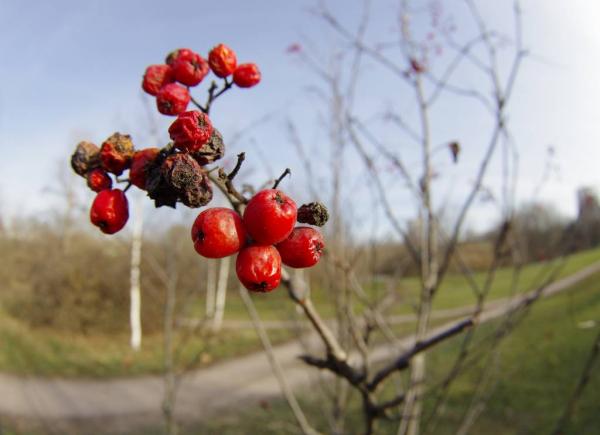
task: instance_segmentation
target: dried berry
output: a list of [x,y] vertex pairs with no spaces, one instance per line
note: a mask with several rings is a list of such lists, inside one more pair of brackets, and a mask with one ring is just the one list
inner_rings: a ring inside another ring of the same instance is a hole
[[112,185],[112,180],[105,170],[99,168],[90,170],[86,175],[87,184],[90,189],[96,192],[99,192],[107,189],[111,189]]
[[129,217],[128,208],[128,201],[123,191],[118,189],[104,190],[98,193],[93,202],[90,212],[90,220],[95,226],[99,227],[101,231],[107,234],[114,234],[124,227]]
[[327,209],[322,203],[318,202],[314,202],[302,205],[298,210],[297,217],[298,222],[321,227],[325,225],[329,218],[329,214]]
[[282,242],[276,245],[276,247],[280,254],[283,263],[288,266],[296,268],[304,268],[314,266],[319,260],[325,246],[322,235],[315,229],[308,227],[295,227],[289,237]]
[[150,164],[155,160],[158,155],[160,150],[157,148],[147,148],[135,152],[133,157],[129,174],[130,183],[145,191],[146,185],[147,171]]
[[281,258],[277,250],[271,245],[266,246],[254,245],[241,250],[236,259],[236,272],[239,280],[248,290],[258,292],[268,292],[273,290],[279,285],[281,278]]
[[221,133],[216,129],[214,127],[211,136],[208,142],[203,145],[197,150],[191,154],[196,160],[199,164],[203,166],[213,162],[222,158],[224,154],[225,147]]
[[130,136],[117,133],[115,133],[105,141],[101,146],[100,155],[102,166],[105,170],[119,176],[123,171],[129,167],[134,153],[134,147]]
[[295,202],[281,191],[276,189],[267,189],[259,192],[253,197],[249,201],[244,212],[243,221],[247,231],[253,240],[261,244],[269,245],[278,243],[286,239],[292,231],[297,217],[297,208]]
[[196,208],[208,204],[212,199],[212,190],[206,173],[201,167],[189,154],[174,154],[166,158],[161,167],[162,176],[166,183],[173,191],[177,192],[177,198],[184,204],[192,208]]
[[198,54],[193,52],[189,55],[181,56],[172,63],[175,80],[187,86],[195,86],[199,84],[209,72],[208,62]]
[[143,77],[142,86],[144,91],[151,95],[156,96],[162,87],[174,81],[174,75],[171,66],[162,64],[163,65],[151,65],[147,68]]
[[235,70],[233,74],[233,82],[238,86],[242,88],[246,88],[254,86],[260,82],[261,78],[261,74],[256,64],[252,63],[248,63],[239,65]]
[[210,51],[208,58],[209,65],[214,74],[221,78],[227,77],[235,71],[237,64],[236,53],[230,48],[223,44],[219,44]]
[[178,117],[169,128],[169,135],[174,142],[176,147],[186,152],[194,152],[199,150],[205,144],[209,141],[213,130],[212,123],[207,115],[199,111],[194,110],[182,113]]
[[192,227],[191,234],[195,250],[201,255],[208,258],[224,258],[237,252],[244,246],[246,239],[246,232],[243,226],[241,218],[237,212],[227,208],[216,207],[205,210],[198,215]]
[[185,88],[175,83],[171,83],[164,86],[158,93],[156,98],[157,108],[159,112],[165,115],[174,116],[184,112],[186,110],[191,98],[187,88]]
[[71,157],[71,165],[73,169],[78,175],[85,176],[88,171],[99,166],[100,164],[100,149],[95,144],[85,141],[81,141],[77,146],[75,151]]

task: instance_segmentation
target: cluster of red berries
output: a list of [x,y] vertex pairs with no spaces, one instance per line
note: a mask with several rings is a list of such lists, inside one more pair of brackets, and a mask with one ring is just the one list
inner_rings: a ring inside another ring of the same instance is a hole
[[325,245],[322,236],[318,230],[307,226],[295,226],[298,216],[298,210],[295,202],[280,190],[268,189],[259,192],[251,198],[246,207],[242,217],[233,210],[225,208],[210,208],[200,213],[192,226],[191,235],[195,249],[201,255],[208,258],[222,258],[238,253],[236,264],[236,272],[239,280],[249,290],[259,292],[269,292],[280,284],[282,263],[293,268],[304,268],[314,266],[319,260]]
[[[71,158],[71,164],[76,173],[86,178],[88,186],[98,194],[93,203],[90,215],[92,223],[108,234],[112,234],[123,228],[128,218],[128,209],[125,191],[118,189],[112,189],[114,179],[126,182],[148,192],[148,196],[154,200],[157,207],[165,205],[174,207],[178,201],[189,207],[198,207],[208,204],[214,195],[204,166],[221,158],[224,152],[224,144],[220,133],[214,128],[208,116],[200,111],[188,111],[178,116],[168,130],[173,142],[161,150],[157,148],[148,148],[136,151],[129,135],[115,133],[104,142],[100,148],[90,142],[80,142]],[[129,169],[129,178],[124,180],[116,178]]]
[[129,169],[129,182],[143,189],[146,183],[146,170],[150,162],[154,160],[159,153],[159,148],[151,148],[135,151],[133,144],[129,135],[115,133],[104,141],[100,147],[90,142],[84,141],[80,142],[71,158],[71,165],[75,172],[85,178],[90,189],[98,193],[93,202],[90,213],[90,218],[93,224],[97,226],[106,234],[114,234],[123,228],[128,219],[128,202],[124,191],[120,189],[112,189],[113,179],[121,175],[125,170]]
[[[129,135],[114,133],[99,147],[90,142],[80,142],[71,158],[71,165],[75,172],[86,179],[89,187],[97,193],[90,211],[90,221],[106,234],[113,234],[124,228],[129,216],[126,192],[133,185],[145,191],[158,207],[165,205],[175,207],[178,202],[192,208],[208,205],[213,196],[209,173],[205,166],[223,157],[225,147],[221,134],[213,125],[208,115],[211,103],[234,85],[244,88],[256,85],[262,76],[255,64],[237,65],[236,54],[228,47],[220,43],[209,52],[208,61],[189,49],[178,49],[169,54],[164,65],[153,65],[147,68],[142,85],[145,91],[156,97],[158,110],[164,114],[178,117],[167,130],[172,141],[163,148],[147,148],[136,151]],[[212,208],[201,212],[192,226],[192,237],[196,251],[206,258],[221,258],[238,253],[236,267],[238,278],[250,291],[267,292],[277,288],[281,279],[281,263],[296,268],[311,267],[318,262],[324,247],[323,239],[319,231],[309,226],[295,226],[297,222],[320,227],[328,220],[327,210],[319,203],[306,204],[298,208],[293,200],[276,188],[280,178],[273,189],[263,190],[248,201],[242,196],[239,206],[246,205],[242,218],[234,209]],[[220,91],[214,81],[210,86],[208,99],[204,108],[191,98],[188,87],[198,85],[210,71],[225,81]],[[232,179],[243,159],[240,159],[234,171],[227,177],[220,168],[218,177]],[[128,184],[124,189],[112,188],[114,182]],[[190,100],[199,110],[186,111]],[[122,175],[128,170],[128,177]]]
[[[225,88],[229,88],[234,84],[242,88],[252,87],[260,82],[261,74],[256,64],[248,63],[238,65],[235,51],[223,44],[219,44],[208,53],[208,61],[196,52],[186,48],[178,49],[168,54],[164,64],[152,65],[148,66],[143,77],[142,87],[145,92],[156,97],[157,110],[164,115],[175,116],[185,112],[191,99],[189,88],[200,84],[211,70],[218,77],[225,80]],[[227,79],[232,76],[231,82]]]

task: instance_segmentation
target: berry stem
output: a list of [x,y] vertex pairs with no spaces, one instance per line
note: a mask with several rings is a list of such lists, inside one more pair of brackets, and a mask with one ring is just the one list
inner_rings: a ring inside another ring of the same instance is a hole
[[244,162],[245,158],[245,154],[246,153],[242,152],[237,155],[237,160],[236,164],[234,168],[227,177],[230,181],[233,180],[238,173],[241,168],[243,162]]
[[129,180],[128,183],[124,190],[123,191],[125,194],[128,190],[132,185],[132,184]]
[[275,182],[273,186],[273,189],[276,189],[282,180],[288,175],[292,176],[291,175],[291,170],[288,168],[287,167],[284,171]]

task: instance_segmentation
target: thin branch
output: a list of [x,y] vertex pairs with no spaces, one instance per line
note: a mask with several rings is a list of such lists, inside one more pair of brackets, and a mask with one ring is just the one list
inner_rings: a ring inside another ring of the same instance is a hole
[[592,371],[600,354],[600,331],[595,339],[583,369],[579,380],[575,389],[568,400],[562,415],[558,421],[552,435],[565,435],[565,429],[571,419],[573,413],[577,402],[591,379]]
[[240,285],[239,291],[243,301],[250,316],[255,329],[260,339],[272,369],[289,406],[293,413],[304,435],[318,435],[317,431],[311,427],[306,418],[287,381],[283,370],[276,357],[271,343],[252,300],[247,290]]
[[279,185],[284,178],[289,175],[291,176],[291,170],[288,168],[287,167],[284,171],[278,178],[274,183],[272,189],[277,189]]
[[416,343],[412,348],[378,371],[371,381],[367,385],[368,391],[373,391],[388,377],[394,372],[406,369],[409,365],[411,359],[416,355],[443,341],[444,341],[462,332],[466,329],[472,327],[476,322],[472,316],[455,324],[444,330],[439,332],[424,340]]

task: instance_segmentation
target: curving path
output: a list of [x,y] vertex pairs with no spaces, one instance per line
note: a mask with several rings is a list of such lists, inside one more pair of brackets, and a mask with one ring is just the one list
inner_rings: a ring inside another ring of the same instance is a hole
[[[44,432],[62,434],[72,432],[85,421],[87,433],[118,433],[134,426],[161,422],[161,403],[163,392],[163,382],[161,376],[150,376],[110,380],[48,379],[0,374],[0,419],[19,425],[42,427]],[[182,381],[177,401],[177,416],[185,421],[199,420],[237,404],[254,406],[264,400],[280,395],[280,389],[263,352],[253,354],[222,363],[188,374]],[[275,354],[286,373],[286,379],[293,388],[299,388],[310,383],[316,371],[297,361],[298,354],[305,353],[305,349],[300,343],[294,342],[275,347]],[[600,261],[548,286],[543,293],[544,297],[560,292],[600,270]],[[512,299],[495,300],[488,305],[479,320],[483,322],[502,316],[523,299],[526,294]],[[399,352],[388,345],[374,349],[373,360],[384,360]],[[415,341],[410,335],[399,342],[399,346],[411,346]],[[451,311],[453,317],[468,313],[469,307]],[[311,348],[318,349],[317,339],[309,337],[306,344]],[[447,324],[432,330],[431,335],[445,328]]]

